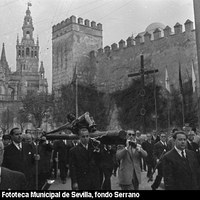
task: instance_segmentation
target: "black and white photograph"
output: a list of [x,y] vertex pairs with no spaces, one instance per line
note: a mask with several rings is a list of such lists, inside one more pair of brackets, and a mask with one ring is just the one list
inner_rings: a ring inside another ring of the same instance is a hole
[[[55,198],[141,198],[145,191],[151,191],[155,196],[157,191],[186,190],[200,190],[200,0],[0,0],[0,190],[3,198],[16,197],[36,198],[40,197]],[[20,191],[15,194],[11,191]]]

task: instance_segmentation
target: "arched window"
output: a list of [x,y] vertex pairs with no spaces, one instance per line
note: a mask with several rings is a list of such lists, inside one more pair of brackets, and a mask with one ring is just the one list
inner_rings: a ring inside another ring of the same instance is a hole
[[26,48],[26,56],[29,56],[30,52],[29,48]]
[[37,57],[37,51],[35,51],[35,57]]
[[33,57],[33,51],[31,51],[31,57]]
[[30,32],[28,30],[26,33],[26,38],[30,38]]
[[21,54],[21,50],[18,50],[18,55],[20,58]]
[[22,50],[22,57],[24,57],[24,50]]

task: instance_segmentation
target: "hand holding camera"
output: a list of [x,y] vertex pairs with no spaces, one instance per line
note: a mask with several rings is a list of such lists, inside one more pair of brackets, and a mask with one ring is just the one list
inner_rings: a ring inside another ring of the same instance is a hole
[[141,146],[140,144],[137,144],[136,149],[139,153],[140,152],[142,147]]
[[126,143],[126,147],[129,148],[130,147],[136,149],[137,145],[137,143],[136,142],[131,140],[127,140]]

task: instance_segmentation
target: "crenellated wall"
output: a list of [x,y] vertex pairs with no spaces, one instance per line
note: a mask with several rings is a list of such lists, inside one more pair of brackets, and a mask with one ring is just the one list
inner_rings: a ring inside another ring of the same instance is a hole
[[[139,72],[140,68],[140,55],[144,54],[144,64],[145,69],[158,69],[159,71],[156,76],[156,80],[160,85],[165,86],[165,68],[167,65],[170,82],[176,89],[178,86],[178,77],[179,61],[181,65],[182,75],[183,81],[187,81],[191,76],[192,61],[194,61],[196,77],[198,72],[197,65],[197,61],[195,37],[195,31],[193,27],[193,21],[187,20],[184,24],[185,31],[182,25],[177,22],[173,28],[167,26],[163,29],[156,28],[151,35],[148,31],[142,34],[138,34],[135,38],[129,37],[126,41],[121,39],[118,43],[115,43],[110,46],[106,46],[95,51],[90,52],[90,56],[91,62],[90,69],[93,74],[93,83],[102,91],[110,93],[127,87],[131,82],[132,78],[128,78],[128,74],[132,73]],[[85,80],[84,74],[80,79]],[[88,77],[88,70],[82,70],[86,72]]]

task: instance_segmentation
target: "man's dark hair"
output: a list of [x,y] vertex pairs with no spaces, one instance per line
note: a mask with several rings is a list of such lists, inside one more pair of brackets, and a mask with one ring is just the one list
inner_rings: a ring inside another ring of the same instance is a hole
[[3,135],[2,138],[4,140],[11,140],[11,139],[10,135],[6,134],[7,135]]
[[166,131],[162,130],[159,132],[159,135],[164,134],[166,135],[167,134]]
[[187,139],[187,134],[183,131],[178,131],[174,133],[173,138],[176,139],[178,134],[182,134],[186,136]]
[[11,128],[10,135],[13,135],[15,130],[18,130],[20,128],[16,127],[12,129]]
[[196,133],[196,127],[192,127],[192,129],[190,129]]
[[173,128],[172,131],[172,133],[174,133],[179,130],[177,128]]
[[67,115],[67,119],[70,123],[76,119],[75,115],[72,113],[68,113]]
[[87,131],[89,132],[87,128],[85,127],[83,127],[78,130],[78,134],[79,136],[82,130]]

